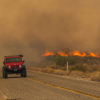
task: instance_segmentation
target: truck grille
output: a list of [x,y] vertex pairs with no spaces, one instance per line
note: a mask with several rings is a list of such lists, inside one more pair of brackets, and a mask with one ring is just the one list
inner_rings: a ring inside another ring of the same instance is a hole
[[15,68],[17,67],[18,69],[19,65],[14,65],[10,67]]

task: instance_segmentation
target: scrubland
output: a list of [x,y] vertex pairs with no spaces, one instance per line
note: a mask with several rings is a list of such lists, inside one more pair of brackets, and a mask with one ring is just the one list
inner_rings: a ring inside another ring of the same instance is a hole
[[[41,63],[38,67],[36,66],[32,66],[28,67],[28,70],[30,70],[42,72],[51,74],[62,75],[71,77],[76,78],[84,79],[94,81],[100,81],[100,58],[90,57],[75,57],[73,56],[65,58],[67,57],[63,57],[59,56],[54,59],[53,57],[49,56],[50,57],[45,57],[46,59],[46,61]],[[68,71],[67,68],[67,61],[69,62],[68,65]]]

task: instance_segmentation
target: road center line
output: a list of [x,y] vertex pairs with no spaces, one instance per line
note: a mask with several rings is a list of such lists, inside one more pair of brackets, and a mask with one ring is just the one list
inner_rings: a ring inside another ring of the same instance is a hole
[[95,95],[86,93],[79,91],[70,89],[63,87],[52,84],[46,82],[40,81],[39,80],[28,77],[27,76],[28,79],[33,80],[38,82],[43,83],[47,85],[48,85],[58,88],[72,92],[83,95],[94,98],[99,99],[100,99],[100,96]]

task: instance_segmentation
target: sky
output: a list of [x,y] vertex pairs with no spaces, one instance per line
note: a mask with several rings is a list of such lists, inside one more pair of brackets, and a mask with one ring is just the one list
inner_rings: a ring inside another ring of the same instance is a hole
[[33,61],[34,62],[38,62],[42,61],[43,57],[40,56],[45,53],[46,49],[50,51],[60,51],[62,47],[63,48],[70,48],[74,50],[77,50],[81,52],[96,52],[100,53],[100,4],[100,0],[0,0],[0,52],[0,62],[2,66],[3,64],[4,56],[11,55],[23,54],[24,58],[23,59],[27,62]]

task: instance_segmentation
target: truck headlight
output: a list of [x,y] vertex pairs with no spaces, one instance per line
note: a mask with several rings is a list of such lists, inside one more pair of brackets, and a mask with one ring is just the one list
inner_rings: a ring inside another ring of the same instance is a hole
[[8,68],[11,69],[11,66],[9,64]]
[[23,66],[19,65],[19,69],[20,68]]
[[12,66],[9,65],[8,67],[10,68]]

